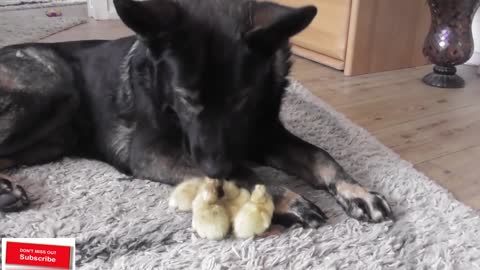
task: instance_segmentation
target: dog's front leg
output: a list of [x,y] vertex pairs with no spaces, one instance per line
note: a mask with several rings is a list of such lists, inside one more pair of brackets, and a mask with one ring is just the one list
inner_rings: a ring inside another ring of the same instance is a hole
[[300,177],[316,188],[324,188],[332,195],[346,212],[350,216],[359,220],[371,222],[381,222],[392,217],[392,211],[384,197],[378,193],[370,191],[357,182],[325,151],[300,139],[292,134],[279,124],[274,133],[275,138],[271,140],[271,144],[267,151],[264,161],[267,165],[284,171],[290,174]]
[[132,141],[130,149],[129,169],[134,177],[139,178],[147,179],[171,185],[176,185],[187,179],[195,177],[200,177],[205,176],[201,171],[182,150],[180,142],[162,139],[153,139],[146,137],[147,133],[143,135],[136,136]]
[[320,208],[300,195],[289,189],[283,186],[267,184],[252,170],[247,165],[236,169],[233,173],[231,179],[238,185],[252,191],[256,184],[264,184],[267,188],[268,192],[272,195],[275,207],[273,219],[273,223],[282,225],[288,227],[295,224],[300,224],[307,227],[311,227],[315,228],[320,226],[326,222],[327,218]]

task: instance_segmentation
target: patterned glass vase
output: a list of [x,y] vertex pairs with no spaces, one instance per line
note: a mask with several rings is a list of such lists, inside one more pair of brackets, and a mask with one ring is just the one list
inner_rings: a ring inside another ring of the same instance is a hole
[[437,87],[448,88],[461,88],[465,86],[465,81],[460,76],[456,74],[456,66],[464,63],[469,60],[473,53],[474,47],[472,33],[472,21],[476,11],[480,5],[480,0],[427,0],[431,13],[431,25],[430,30],[425,40],[423,49],[423,53],[434,65],[433,72],[425,76],[423,80],[426,84]]

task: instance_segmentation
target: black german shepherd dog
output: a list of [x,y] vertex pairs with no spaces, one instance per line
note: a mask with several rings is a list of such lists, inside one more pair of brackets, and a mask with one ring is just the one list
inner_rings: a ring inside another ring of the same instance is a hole
[[[252,169],[257,165],[274,167],[304,180],[313,187],[326,189],[351,217],[367,222],[380,222],[392,217],[390,208],[384,197],[361,186],[325,151],[301,140],[285,129],[279,119],[279,111],[291,64],[289,39],[309,25],[318,11],[312,6],[293,8],[263,1],[239,0],[153,0],[138,2],[131,0],[113,0],[119,17],[137,35],[112,41],[81,41],[46,44],[35,43],[9,46],[0,50],[0,169],[4,170],[12,166],[41,164],[69,155],[81,156],[101,160],[132,176],[174,185],[186,178],[196,176],[231,179],[247,187],[260,182]],[[325,222],[326,216],[318,207],[300,195],[280,185],[268,185],[276,204],[275,221],[316,227]],[[26,192],[5,174],[0,182],[0,208],[4,211],[16,211],[28,204]]]

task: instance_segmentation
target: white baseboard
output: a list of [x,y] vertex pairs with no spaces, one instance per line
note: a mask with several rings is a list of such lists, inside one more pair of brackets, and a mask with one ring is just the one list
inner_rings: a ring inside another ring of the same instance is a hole
[[478,65],[476,66],[480,65],[480,52],[474,52],[473,56],[469,59],[470,60],[465,63],[468,65]]

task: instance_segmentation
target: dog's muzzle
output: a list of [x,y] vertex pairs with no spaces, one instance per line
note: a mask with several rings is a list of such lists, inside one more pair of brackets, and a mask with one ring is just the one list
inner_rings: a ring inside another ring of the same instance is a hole
[[222,178],[226,178],[231,174],[233,167],[233,166],[232,162],[223,160],[214,160],[208,159],[201,162],[200,165],[201,168],[208,177],[213,178],[221,179]]

